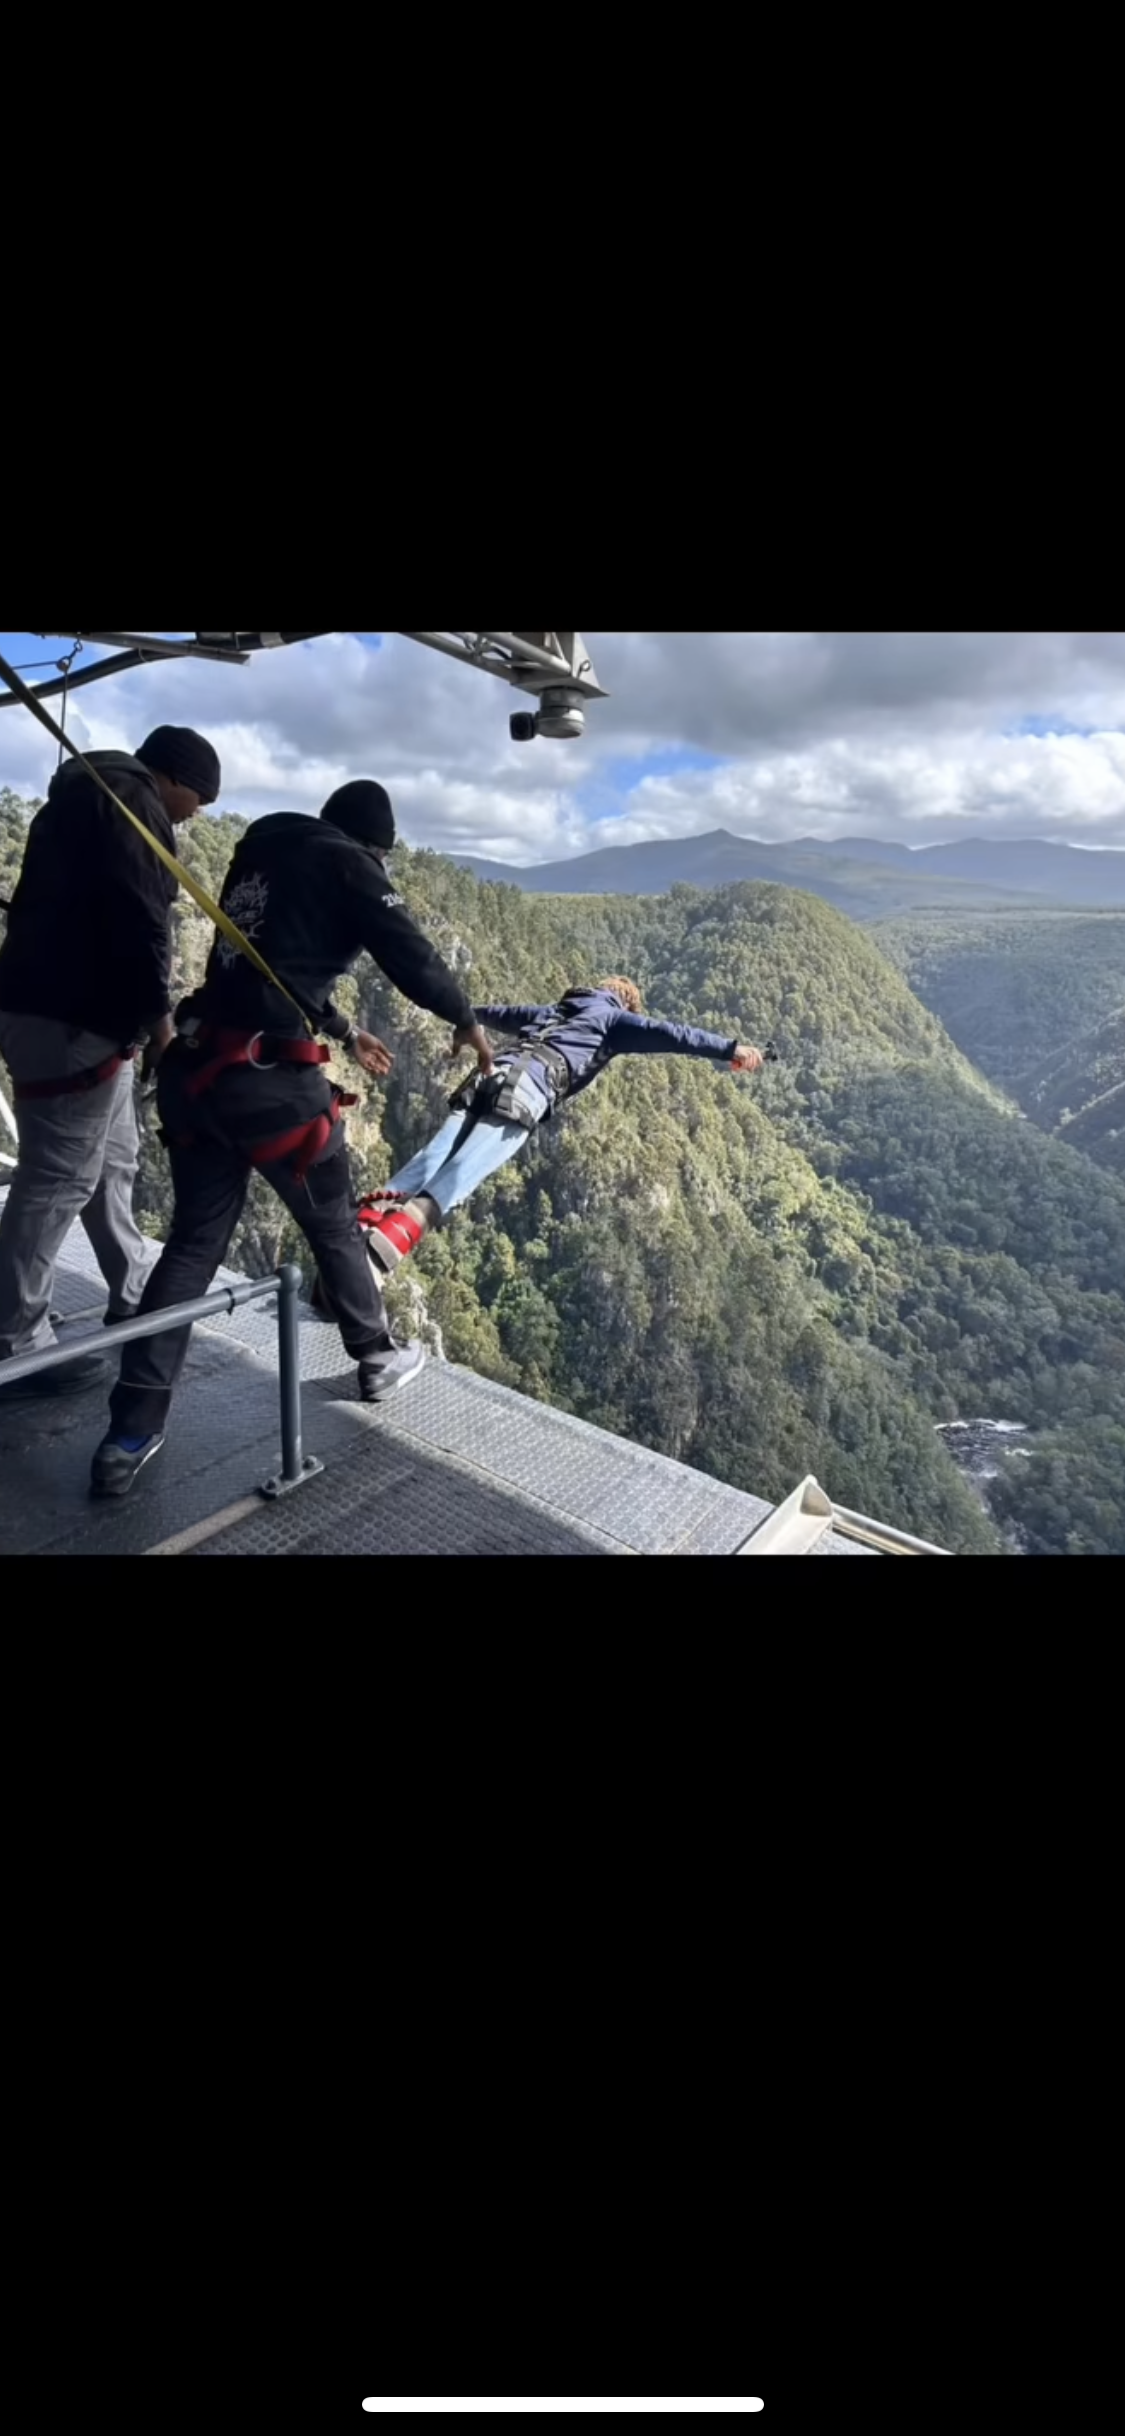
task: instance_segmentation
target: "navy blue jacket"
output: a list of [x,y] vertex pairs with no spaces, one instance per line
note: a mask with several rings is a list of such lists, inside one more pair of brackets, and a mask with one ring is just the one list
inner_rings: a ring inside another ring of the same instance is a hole
[[[689,1026],[661,1022],[627,1012],[617,997],[608,991],[581,989],[570,992],[558,1005],[534,1006],[485,1005],[474,1008],[475,1019],[492,1030],[519,1036],[522,1048],[534,1051],[536,1033],[565,1058],[571,1077],[568,1098],[592,1084],[614,1057],[636,1054],[681,1054],[730,1064],[738,1045],[738,1036],[724,1038]],[[543,1087],[553,1096],[546,1074]]]

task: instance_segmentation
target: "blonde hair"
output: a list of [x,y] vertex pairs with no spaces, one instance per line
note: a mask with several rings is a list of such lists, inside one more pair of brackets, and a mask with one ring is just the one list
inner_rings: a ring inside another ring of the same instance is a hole
[[632,980],[621,976],[610,976],[600,980],[596,986],[600,989],[611,992],[621,1000],[627,1011],[638,1014],[642,1011],[643,1002],[640,990]]

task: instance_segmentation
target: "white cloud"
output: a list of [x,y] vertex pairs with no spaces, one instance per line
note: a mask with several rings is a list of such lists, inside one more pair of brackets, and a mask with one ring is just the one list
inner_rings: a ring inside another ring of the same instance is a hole
[[732,757],[801,746],[853,735],[887,744],[999,731],[1024,717],[1059,714],[1078,727],[1125,726],[1125,634],[875,633],[586,636],[600,679],[613,691],[604,722],[610,731],[627,726],[665,741],[681,740]]
[[[222,807],[253,815],[280,808],[315,811],[333,787],[356,775],[376,775],[389,787],[407,841],[526,865],[603,846],[720,827],[769,839],[858,832],[918,844],[960,833],[1048,837],[1125,847],[1125,634],[592,634],[585,638],[609,700],[590,705],[583,742],[512,745],[507,717],[525,698],[395,635],[373,651],[348,634],[255,657],[246,668],[168,661],[111,680],[71,701],[68,726],[80,743],[133,748],[162,720],[197,725],[214,740],[223,761]],[[44,791],[56,751],[26,713],[13,709],[0,716],[0,780],[25,793]],[[720,766],[615,780],[614,763],[638,762],[672,747],[711,752]],[[1093,733],[1005,733],[1050,721]]]
[[718,828],[775,842],[800,836],[864,835],[916,846],[958,834],[1055,838],[1075,844],[1125,847],[1125,735],[1000,738],[983,735],[951,746],[882,748],[846,742],[729,765],[722,769],[643,779],[632,791],[624,818],[604,823],[596,843],[630,843]]

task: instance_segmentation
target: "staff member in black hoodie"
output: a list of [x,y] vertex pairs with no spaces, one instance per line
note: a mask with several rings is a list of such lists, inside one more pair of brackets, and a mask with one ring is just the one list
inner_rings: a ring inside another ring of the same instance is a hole
[[[299,1005],[274,988],[223,935],[216,936],[202,988],[176,1011],[177,1036],[160,1063],[158,1103],[176,1194],[171,1233],[140,1304],[145,1313],[201,1296],[224,1258],[242,1209],[253,1168],[263,1173],[298,1222],[312,1249],[348,1353],[358,1362],[361,1398],[375,1403],[414,1377],[425,1359],[420,1344],[396,1345],[358,1223],[339,1108],[348,1099],[322,1072],[330,1053],[303,1030],[298,1005],[320,1033],[348,1047],[370,1074],[389,1071],[388,1051],[331,1005],[329,992],[365,948],[406,997],[454,1025],[458,1045],[474,1047],[482,1075],[492,1071],[490,1046],[459,983],[410,916],[384,868],[396,832],[389,797],[375,781],[356,781],[334,792],[317,820],[290,813],[255,821],[232,858],[220,903]],[[127,1346],[111,1404],[111,1429],[94,1456],[92,1486],[97,1494],[122,1495],[162,1443],[165,1421],[191,1332],[183,1327]]]
[[[139,1155],[131,1052],[146,1039],[158,1050],[170,1037],[170,913],[177,882],[78,762],[66,762],[51,779],[46,802],[33,819],[0,957],[0,1048],[12,1076],[20,1155],[0,1220],[0,1360],[55,1343],[49,1316],[56,1258],[73,1221],[80,1216],[109,1289],[108,1321],[129,1318],[139,1302],[154,1253],[133,1220],[132,1197]],[[190,729],[162,726],[133,755],[105,750],[88,756],[123,802],[166,849],[174,850],[174,828],[218,798],[221,771],[213,745]],[[86,1355],[21,1383],[0,1389],[4,1397],[74,1388],[103,1376],[101,1357]]]

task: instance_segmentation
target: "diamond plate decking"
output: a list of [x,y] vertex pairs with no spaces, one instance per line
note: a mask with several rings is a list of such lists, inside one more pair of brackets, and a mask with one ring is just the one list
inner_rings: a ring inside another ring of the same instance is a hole
[[[196,1327],[164,1450],[120,1507],[88,1497],[89,1458],[105,1427],[113,1341],[99,1330],[105,1291],[84,1234],[75,1226],[59,1263],[54,1304],[62,1337],[108,1345],[105,1385],[82,1393],[0,1402],[0,1551],[7,1553],[149,1553],[219,1521],[183,1553],[235,1555],[314,1553],[429,1554],[721,1554],[735,1551],[772,1509],[766,1502],[457,1367],[434,1362],[390,1404],[377,1410],[359,1405],[354,1373],[335,1329],[303,1310],[300,1335],[305,1449],[326,1464],[325,1472],[277,1504],[256,1502],[223,1524],[227,1509],[250,1497],[279,1466],[276,1323],[271,1303],[258,1304]],[[812,1553],[857,1555],[871,1552],[829,1533]]]

